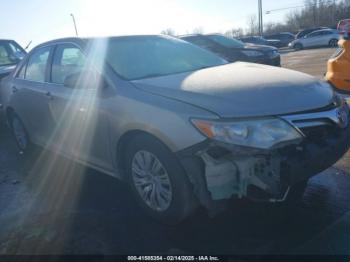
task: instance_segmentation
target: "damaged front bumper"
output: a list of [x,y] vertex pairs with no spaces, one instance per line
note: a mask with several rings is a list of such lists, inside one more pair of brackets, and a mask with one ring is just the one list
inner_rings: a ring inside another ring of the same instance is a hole
[[[285,199],[291,187],[299,182],[306,180],[331,166],[344,155],[350,146],[350,137],[349,112],[347,104],[345,109],[335,108],[325,111],[285,116],[280,117],[290,123],[303,134],[303,140],[297,144],[286,144],[280,147],[268,150],[250,148],[209,140],[178,152],[178,156],[183,165],[194,188],[194,192],[200,203],[209,209],[215,205],[216,200],[225,200],[233,198],[248,198],[259,201],[279,202]],[[345,111],[346,115],[339,113]]]

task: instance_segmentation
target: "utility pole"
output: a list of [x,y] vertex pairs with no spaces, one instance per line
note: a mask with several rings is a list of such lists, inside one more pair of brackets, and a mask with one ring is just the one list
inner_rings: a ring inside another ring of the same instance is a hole
[[263,20],[262,5],[262,0],[258,0],[258,9],[259,25],[259,35],[262,36],[263,36]]
[[76,35],[78,38],[78,32],[75,19],[74,15],[71,13],[70,15],[72,18],[75,30]]

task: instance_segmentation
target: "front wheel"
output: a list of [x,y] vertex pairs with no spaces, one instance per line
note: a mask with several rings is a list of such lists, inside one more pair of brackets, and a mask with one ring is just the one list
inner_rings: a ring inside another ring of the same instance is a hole
[[336,39],[331,39],[329,42],[329,46],[332,47],[337,47],[338,45],[338,40]]
[[148,215],[165,224],[177,224],[186,218],[194,211],[195,203],[191,185],[182,167],[177,159],[169,149],[158,140],[148,135],[142,135],[134,138],[128,148],[126,153],[125,166],[128,183],[135,198],[138,203]]

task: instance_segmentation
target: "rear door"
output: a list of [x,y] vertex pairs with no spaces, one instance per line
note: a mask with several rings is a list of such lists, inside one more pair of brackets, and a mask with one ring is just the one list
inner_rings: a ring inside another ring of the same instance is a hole
[[12,89],[11,104],[24,123],[32,140],[40,144],[44,145],[50,135],[51,131],[49,128],[50,124],[48,121],[50,120],[49,113],[49,107],[48,103],[50,98],[47,88],[48,70],[48,66],[52,51],[52,47],[48,46],[39,48],[33,51],[25,63],[20,70],[17,76],[13,80],[10,88]]
[[332,31],[322,31],[322,34],[320,36],[320,46],[325,46],[329,45],[329,41],[332,39],[333,33]]
[[304,47],[313,47],[320,46],[321,41],[320,40],[321,32],[317,31],[318,32],[314,32],[307,35],[305,39],[304,37],[302,41]]

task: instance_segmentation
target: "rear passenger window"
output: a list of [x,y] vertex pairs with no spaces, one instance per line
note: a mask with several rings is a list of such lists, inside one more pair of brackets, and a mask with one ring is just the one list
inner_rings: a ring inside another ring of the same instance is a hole
[[46,69],[49,56],[50,52],[50,47],[44,47],[34,52],[30,57],[28,62],[26,71],[25,75],[25,79],[28,80],[40,82],[45,82]]
[[53,83],[63,84],[67,76],[83,71],[86,63],[86,59],[81,50],[73,45],[69,44],[65,44],[57,46],[54,56],[52,68],[51,79]]

